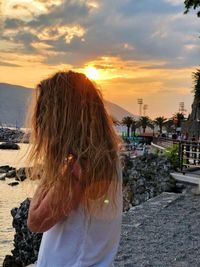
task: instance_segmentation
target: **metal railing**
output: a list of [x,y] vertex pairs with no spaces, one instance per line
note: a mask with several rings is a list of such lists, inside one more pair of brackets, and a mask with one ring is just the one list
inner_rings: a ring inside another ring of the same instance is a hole
[[153,138],[153,143],[166,149],[167,149],[173,146],[173,145],[177,145],[178,146],[178,150],[177,154],[179,161],[179,167],[180,171],[184,172],[184,171],[193,169],[200,168],[200,144],[199,142],[191,141],[181,141],[174,139],[164,138],[157,137]]
[[185,141],[180,141],[179,146],[179,153],[180,167],[181,171],[188,170],[192,168],[200,168],[200,144],[199,142]]

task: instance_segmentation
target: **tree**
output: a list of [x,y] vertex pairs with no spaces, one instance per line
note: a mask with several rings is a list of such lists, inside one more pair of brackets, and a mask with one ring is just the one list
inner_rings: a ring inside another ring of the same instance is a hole
[[125,116],[122,120],[122,124],[126,126],[127,128],[127,137],[131,136],[130,135],[130,128],[134,119],[132,118],[134,117],[128,116],[126,118]]
[[193,73],[193,79],[194,87],[194,91],[195,97],[198,103],[200,103],[200,69],[197,69],[196,72]]
[[138,121],[137,121],[133,118],[131,126],[131,132],[135,138],[136,133],[136,129],[140,126],[139,125]]
[[162,130],[165,123],[167,119],[164,117],[163,116],[155,118],[154,122],[153,123],[157,125],[159,128],[160,133],[162,134]]
[[[185,6],[185,10],[184,14],[187,14],[190,10],[191,9],[193,8],[195,10],[200,7],[200,0],[185,0],[184,2]],[[200,10],[198,11],[197,12],[197,16],[200,17]]]
[[174,130],[173,125],[174,125],[174,121],[172,117],[171,119],[168,119],[164,124],[165,127],[167,132],[168,132],[168,133],[173,131]]
[[176,125],[176,127],[181,127],[181,125],[185,118],[183,113],[179,113],[179,112],[175,114],[174,113],[173,120]]
[[189,115],[187,123],[185,125],[185,131],[187,131],[188,135],[189,138],[191,139],[193,135],[199,136],[200,130],[200,69],[198,69],[194,72],[193,73],[193,85],[194,99],[192,105],[192,110],[190,115]]
[[143,131],[144,134],[146,130],[146,129],[149,125],[150,128],[152,125],[152,123],[149,117],[147,116],[142,116],[139,121],[139,125],[142,127]]

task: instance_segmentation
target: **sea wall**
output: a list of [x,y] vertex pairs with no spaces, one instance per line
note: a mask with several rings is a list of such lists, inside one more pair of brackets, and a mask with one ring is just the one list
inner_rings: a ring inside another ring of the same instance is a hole
[[123,159],[124,164],[123,173],[123,186],[124,206],[124,210],[128,210],[130,207],[138,205],[164,192],[172,192],[176,191],[176,181],[169,175],[173,170],[173,166],[166,156],[153,154],[148,154],[143,156],[132,159],[124,154]]

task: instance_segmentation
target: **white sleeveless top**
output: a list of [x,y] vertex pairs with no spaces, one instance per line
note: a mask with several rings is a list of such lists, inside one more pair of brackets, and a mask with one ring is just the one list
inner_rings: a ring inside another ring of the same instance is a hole
[[[95,212],[90,216],[85,212],[83,207],[80,205],[78,209],[71,212],[69,216],[64,220],[60,222],[43,234],[42,241],[40,247],[37,264],[37,267],[112,267],[114,266],[113,262],[118,249],[121,230],[122,208],[122,182],[121,165],[118,174],[120,179],[118,189],[116,193],[115,212],[113,212],[114,209],[109,200],[109,192],[104,202],[104,206],[100,211],[96,208]],[[94,202],[94,207],[97,207],[96,202]]]

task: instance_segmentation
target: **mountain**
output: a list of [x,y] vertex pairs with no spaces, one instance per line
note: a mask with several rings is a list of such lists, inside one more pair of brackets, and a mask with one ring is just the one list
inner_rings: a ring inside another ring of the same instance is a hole
[[121,121],[123,117],[128,116],[134,117],[136,119],[140,116],[136,115],[135,115],[131,113],[125,109],[116,104],[113,103],[108,101],[105,101],[105,106],[109,114],[111,114],[113,117],[119,121]]
[[[23,127],[24,126],[24,122],[25,116],[27,110],[28,104],[30,100],[34,90],[30,88],[28,88],[21,86],[8,84],[4,83],[0,83],[0,126],[5,125],[15,127],[15,126],[19,127]],[[111,102],[107,101],[106,100],[105,105],[109,113],[116,119],[120,121],[121,121],[122,118],[126,116],[130,116],[137,117],[129,112],[123,108]]]
[[0,83],[0,124],[3,125],[12,126],[23,127],[24,125],[25,116],[27,108],[27,103],[31,97],[33,90],[33,89],[20,86],[12,85],[4,83]]

